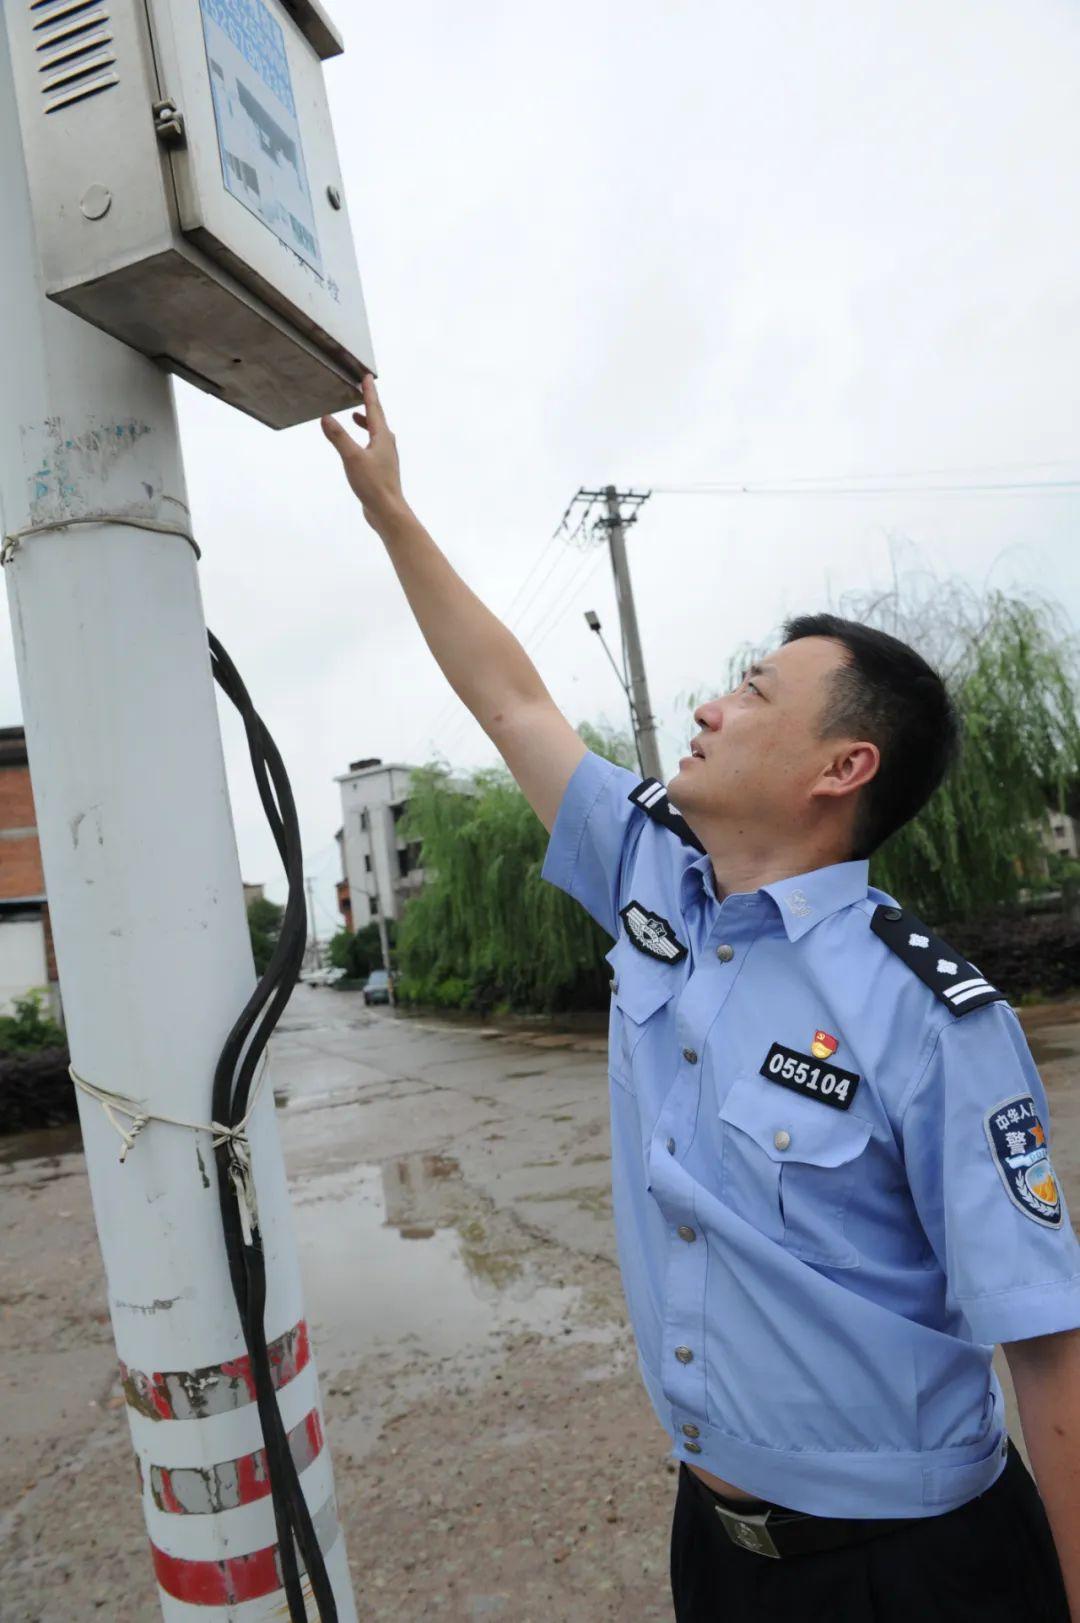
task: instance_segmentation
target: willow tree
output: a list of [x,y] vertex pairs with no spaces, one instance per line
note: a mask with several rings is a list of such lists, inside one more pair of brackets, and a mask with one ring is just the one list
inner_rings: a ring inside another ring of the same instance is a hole
[[976,916],[1017,901],[1022,889],[1038,882],[1045,863],[1042,835],[1048,807],[1063,809],[1068,789],[1080,773],[1080,735],[1076,647],[1055,607],[1044,600],[991,593],[959,619],[960,594],[950,595],[951,623],[921,626],[902,613],[902,604],[881,603],[874,620],[937,660],[960,713],[962,733],[958,762],[920,814],[884,845],[871,862],[871,881],[934,921]]
[[[500,1005],[517,1009],[549,1010],[597,1006],[606,1000],[608,975],[602,958],[611,942],[579,905],[540,877],[549,836],[505,768],[479,771],[464,779],[454,778],[446,764],[433,763],[413,773],[408,811],[401,830],[406,839],[421,841],[425,884],[403,914],[398,943],[402,995],[413,1000],[487,1009]],[[623,735],[582,726],[580,733],[590,748],[625,765],[633,765],[633,743]]]

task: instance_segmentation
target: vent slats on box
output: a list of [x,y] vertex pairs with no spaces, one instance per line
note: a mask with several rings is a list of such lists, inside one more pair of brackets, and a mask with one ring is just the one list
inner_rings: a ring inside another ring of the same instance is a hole
[[44,110],[47,115],[119,85],[108,11],[96,0],[30,0],[29,9],[36,41]]

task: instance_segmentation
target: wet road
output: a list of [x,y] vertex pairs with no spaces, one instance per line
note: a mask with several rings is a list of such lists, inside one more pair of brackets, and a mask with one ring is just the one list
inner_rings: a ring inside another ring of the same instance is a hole
[[[272,1077],[290,1180],[309,1322],[320,1372],[343,1525],[364,1619],[493,1618],[594,1623],[670,1619],[665,1563],[673,1481],[666,1446],[638,1382],[619,1289],[610,1216],[605,1039],[601,1031],[485,1031],[449,1020],[411,1020],[363,1007],[357,995],[299,987],[274,1040]],[[0,1429],[0,1615],[13,1623],[80,1622],[105,1615],[119,1623],[150,1623],[158,1614],[132,1466],[77,1128],[0,1142],[0,1216],[5,1228],[5,1287],[0,1328],[6,1374]],[[1080,1213],[1080,1006],[1024,1015],[1051,1099],[1055,1164],[1075,1213]]]

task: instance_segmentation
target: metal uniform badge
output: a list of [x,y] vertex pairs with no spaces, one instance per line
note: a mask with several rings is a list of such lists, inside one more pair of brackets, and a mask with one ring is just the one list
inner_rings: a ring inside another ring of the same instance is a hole
[[988,1113],[984,1123],[986,1135],[997,1167],[1012,1202],[1034,1220],[1053,1227],[1061,1226],[1062,1212],[1060,1195],[1049,1156],[1045,1133],[1031,1094],[1008,1098]]
[[677,963],[687,956],[688,949],[676,937],[670,923],[660,915],[652,912],[637,900],[632,900],[619,912],[626,926],[630,940],[644,954],[667,963]]

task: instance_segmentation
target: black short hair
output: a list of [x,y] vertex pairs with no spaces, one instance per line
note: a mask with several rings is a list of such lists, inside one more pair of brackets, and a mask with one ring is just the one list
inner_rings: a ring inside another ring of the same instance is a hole
[[916,815],[940,784],[959,750],[960,720],[941,676],[913,648],[887,633],[868,625],[824,613],[793,618],[783,628],[784,644],[810,637],[828,638],[843,644],[849,658],[831,677],[821,719],[822,737],[846,735],[876,743],[881,755],[878,773],[861,791],[854,829],[855,858],[867,858],[892,834]]

